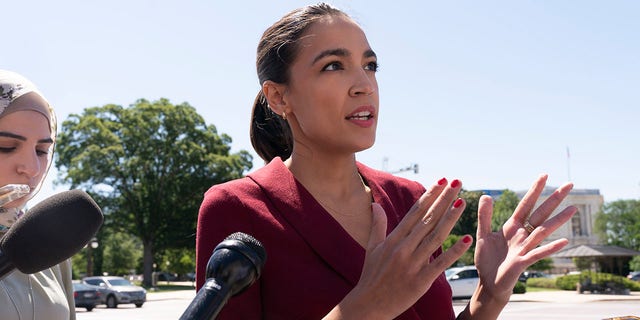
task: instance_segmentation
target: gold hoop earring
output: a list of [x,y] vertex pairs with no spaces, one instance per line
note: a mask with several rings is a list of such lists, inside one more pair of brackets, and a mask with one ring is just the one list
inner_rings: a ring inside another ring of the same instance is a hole
[[284,110],[282,113],[282,117],[285,122],[287,120],[286,116],[286,112]]

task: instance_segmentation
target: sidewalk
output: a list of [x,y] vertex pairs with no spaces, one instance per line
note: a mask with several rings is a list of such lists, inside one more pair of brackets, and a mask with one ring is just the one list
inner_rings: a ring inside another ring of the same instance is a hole
[[[196,291],[194,286],[192,282],[187,281],[183,282],[174,281],[169,283],[172,285],[187,287],[192,289],[175,290],[165,291],[155,291],[151,289],[147,290],[147,301],[158,301],[171,299],[178,300],[189,300],[193,299],[196,295]],[[161,283],[166,284],[166,281]]]
[[640,301],[640,292],[632,292],[628,295],[602,294],[598,294],[586,293],[580,294],[575,291],[566,291],[550,291],[528,292],[521,294],[513,294],[510,299],[510,302],[552,302],[575,303],[599,301]]

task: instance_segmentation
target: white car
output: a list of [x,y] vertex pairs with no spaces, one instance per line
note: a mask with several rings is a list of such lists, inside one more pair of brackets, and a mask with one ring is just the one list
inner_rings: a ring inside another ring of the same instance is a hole
[[93,277],[87,277],[82,280],[83,283],[99,288],[101,292],[101,304],[106,304],[108,308],[117,308],[117,304],[135,304],[136,307],[141,307],[146,301],[146,291],[144,288],[134,285],[128,280],[122,277],[110,276],[95,276]]
[[445,270],[445,274],[446,278],[449,283],[452,290],[452,298],[468,298],[472,296],[479,282],[479,278],[477,270],[475,266],[465,266],[463,267],[456,267]]

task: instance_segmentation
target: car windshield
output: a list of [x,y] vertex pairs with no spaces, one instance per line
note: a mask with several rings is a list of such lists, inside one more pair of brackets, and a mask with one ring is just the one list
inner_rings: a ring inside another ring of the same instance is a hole
[[445,275],[447,278],[451,276],[451,275],[457,271],[457,269],[449,269],[445,270]]
[[124,279],[111,279],[107,281],[113,286],[125,286],[132,285],[128,280]]

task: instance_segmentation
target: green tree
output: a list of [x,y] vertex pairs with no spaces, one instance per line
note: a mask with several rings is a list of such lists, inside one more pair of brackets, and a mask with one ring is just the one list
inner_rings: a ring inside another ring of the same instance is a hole
[[183,275],[190,272],[194,272],[196,267],[195,256],[195,248],[167,249],[158,260],[163,267],[162,269],[166,269],[166,271]]
[[640,256],[636,256],[632,258],[629,263],[629,269],[632,271],[640,271]]
[[[477,215],[479,199],[482,195],[482,192],[476,191],[468,191],[463,189],[458,196],[466,201],[466,205],[464,211],[454,226],[450,234],[443,244],[443,248],[446,250],[462,236],[468,234],[475,238],[476,237],[477,219]],[[474,254],[475,246],[473,246],[459,258],[454,265],[474,265]]]
[[601,211],[596,214],[595,231],[599,234],[600,238],[604,240],[606,244],[615,245],[636,250],[640,250],[640,200],[618,200],[604,205]]
[[494,207],[492,218],[492,231],[498,231],[511,216],[515,210],[520,200],[515,192],[507,189],[495,200]]
[[[474,247],[473,247],[467,251],[450,267],[461,266],[474,265]],[[442,247],[444,252],[455,244],[463,236],[459,235],[451,234],[444,240]]]
[[539,260],[533,264],[528,268],[527,267],[528,270],[543,271],[547,271],[553,269],[554,264],[553,263],[553,259],[551,258],[544,258]]
[[86,247],[72,256],[71,260],[72,264],[72,279],[79,279],[86,275],[87,265],[87,251]]
[[142,258],[142,245],[137,238],[125,233],[120,232],[109,235],[105,240],[104,247],[102,269],[112,275],[127,275],[131,273],[131,270],[135,270],[139,262]]
[[201,116],[187,103],[173,105],[166,99],[150,102],[141,98],[128,108],[113,104],[85,109],[82,115],[72,114],[62,124],[56,147],[56,166],[59,172],[58,183],[69,184],[71,188],[83,189],[92,195],[105,214],[104,227],[131,234],[139,238],[143,246],[143,264],[144,284],[150,286],[154,254],[169,248],[186,248],[195,246],[195,228],[198,209],[205,191],[212,185],[238,178],[251,168],[252,158],[247,151],[230,154],[231,138],[225,134],[218,134],[215,126],[206,124]]
[[463,213],[452,230],[451,234],[459,235],[463,235],[467,234],[472,235],[475,240],[477,225],[477,216],[479,200],[483,193],[479,191],[471,191],[461,190],[459,197],[465,200],[466,206]]

